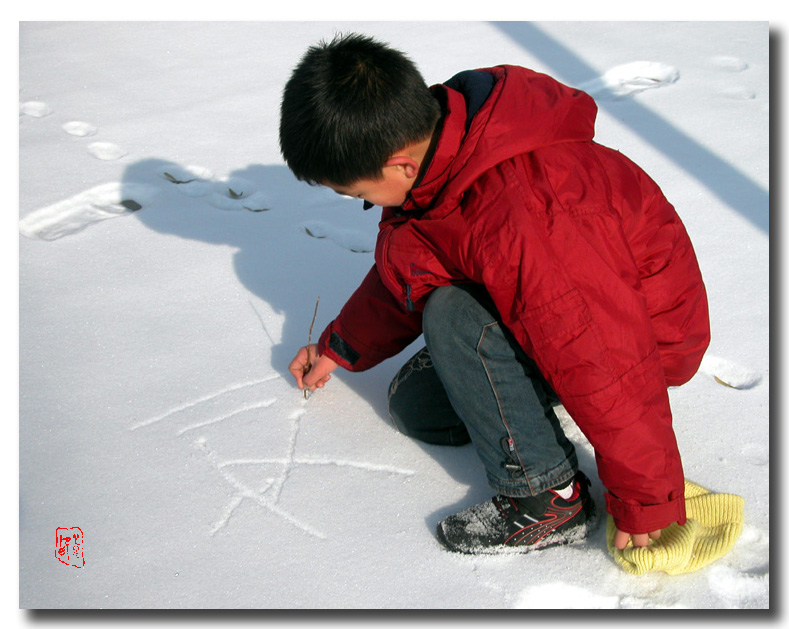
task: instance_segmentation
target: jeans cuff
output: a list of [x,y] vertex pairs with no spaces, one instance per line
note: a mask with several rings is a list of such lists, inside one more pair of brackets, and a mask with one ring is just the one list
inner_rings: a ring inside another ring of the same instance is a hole
[[554,467],[539,475],[523,476],[519,478],[504,478],[493,476],[487,472],[488,481],[495,493],[513,497],[524,497],[533,496],[554,488],[563,486],[573,479],[578,471],[577,457],[573,456]]

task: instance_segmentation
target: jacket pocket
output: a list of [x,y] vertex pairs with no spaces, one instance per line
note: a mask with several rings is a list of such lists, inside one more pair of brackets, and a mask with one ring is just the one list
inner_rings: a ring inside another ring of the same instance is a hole
[[565,335],[591,322],[591,316],[587,306],[577,289],[573,288],[565,294],[542,306],[526,311],[524,316],[533,341],[540,345],[548,343],[555,339]]
[[599,336],[588,306],[577,289],[573,289],[548,303],[524,313],[523,320],[533,347],[534,357],[556,389],[576,395],[586,395],[602,389],[609,385],[614,377],[610,356]]

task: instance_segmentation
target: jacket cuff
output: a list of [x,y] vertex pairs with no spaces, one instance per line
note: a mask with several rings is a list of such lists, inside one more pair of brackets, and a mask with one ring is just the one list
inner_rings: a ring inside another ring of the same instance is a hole
[[318,342],[318,351],[320,355],[326,355],[339,365],[352,372],[361,355],[353,349],[334,329],[333,322],[323,332]]
[[620,530],[630,534],[643,534],[663,529],[674,522],[684,526],[686,519],[684,493],[678,495],[672,494],[671,499],[666,503],[651,505],[641,505],[623,501],[609,492],[605,494],[607,511],[613,517],[616,527]]

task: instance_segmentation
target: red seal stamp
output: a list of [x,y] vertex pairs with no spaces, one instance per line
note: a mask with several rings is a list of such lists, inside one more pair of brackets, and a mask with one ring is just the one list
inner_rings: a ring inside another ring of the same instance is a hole
[[83,533],[79,527],[63,528],[56,528],[56,548],[55,557],[62,563],[79,568],[83,568],[85,564],[83,552]]

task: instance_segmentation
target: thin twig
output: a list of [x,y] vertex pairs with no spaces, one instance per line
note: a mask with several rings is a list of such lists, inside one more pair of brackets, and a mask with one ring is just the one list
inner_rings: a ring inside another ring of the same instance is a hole
[[[303,372],[305,376],[310,370],[312,366],[310,359],[310,350],[311,340],[313,329],[317,314],[320,297],[318,296],[316,303],[314,312],[308,335],[307,354],[307,361]],[[304,389],[303,393],[306,400],[308,395],[308,390]]]

